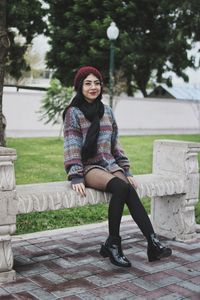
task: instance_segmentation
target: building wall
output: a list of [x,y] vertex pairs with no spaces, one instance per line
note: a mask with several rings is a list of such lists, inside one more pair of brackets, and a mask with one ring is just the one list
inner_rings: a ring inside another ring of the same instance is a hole
[[[116,103],[114,111],[118,124],[120,134],[135,134],[133,135],[172,133],[200,133],[200,102],[181,100],[170,99],[146,98],[133,98],[124,96],[114,98]],[[44,121],[39,121],[40,115],[38,111],[41,105],[41,101],[44,96],[44,92],[20,90],[17,93],[15,89],[8,88],[4,90],[3,103],[3,110],[7,120],[7,124],[6,135],[11,137],[48,136],[58,136],[61,128],[61,125],[52,126],[51,124],[44,124]],[[105,102],[108,102],[108,97],[104,97]]]
[[118,101],[115,111],[115,115],[117,119],[119,128],[121,134],[144,134],[181,133],[200,133],[200,101],[182,100],[170,99],[146,98],[138,99],[124,96],[123,98],[117,99]]

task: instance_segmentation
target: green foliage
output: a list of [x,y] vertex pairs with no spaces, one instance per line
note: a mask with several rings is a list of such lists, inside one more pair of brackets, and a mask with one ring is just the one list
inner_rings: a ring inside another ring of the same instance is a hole
[[49,29],[50,45],[52,50],[47,53],[47,63],[49,67],[55,71],[55,77],[60,79],[62,83],[68,86],[73,84],[72,80],[74,76],[74,72],[82,65],[94,65],[102,70],[106,79],[109,62],[109,42],[105,35],[106,29],[112,19],[105,17],[104,8],[99,9],[99,1],[96,0],[92,1],[86,1],[61,1],[57,2],[53,1],[47,1],[49,4],[49,17],[50,31]]
[[[7,0],[7,21],[8,33],[11,44],[7,58],[6,67],[6,72],[8,73],[17,80],[19,79],[24,71],[28,71],[29,67],[26,63],[24,56],[28,46],[31,44],[32,40],[36,35],[41,34],[47,32],[47,25],[44,19],[47,12],[45,8],[43,8],[41,0],[34,0],[30,1],[26,0],[21,1],[13,0]],[[22,45],[17,41],[15,39],[16,36],[20,36],[24,40]]]
[[46,1],[49,5],[49,16],[50,30],[49,35],[51,48],[47,56],[48,66],[55,71],[55,75],[64,83],[72,84],[72,80],[75,71],[79,66],[88,64],[93,65],[101,69],[104,75],[106,84],[108,80],[109,56],[109,43],[106,32],[111,20],[115,21],[120,31],[119,37],[115,43],[115,53],[116,57],[115,62],[116,72],[122,73],[121,79],[126,83],[126,87],[128,94],[132,94],[135,88],[141,90],[144,96],[148,96],[146,90],[149,82],[154,79],[158,82],[164,81],[170,85],[172,78],[164,76],[165,72],[170,71],[175,73],[186,81],[188,81],[188,77],[185,72],[186,67],[195,67],[195,61],[193,56],[189,57],[188,52],[192,47],[194,41],[198,40],[200,30],[199,12],[200,6],[198,0],[191,1],[149,0],[151,1],[143,0],[123,1],[119,0],[107,1],[102,1],[100,9],[98,0],[75,1],[77,0],[65,1],[66,0],[55,1]]
[[[15,163],[16,177],[17,184],[24,184],[45,182],[58,181],[62,181],[66,180],[63,163],[63,140],[52,138],[8,138],[8,147],[16,148],[18,157]],[[100,204],[93,206],[90,205],[82,207],[48,212],[26,214],[17,216],[17,232],[18,234],[58,228],[91,223],[99,222],[107,219],[107,210],[108,208],[106,204]],[[152,159],[153,141],[156,139],[170,139],[191,141],[195,142],[199,142],[199,135],[163,135],[161,136],[140,136],[120,137],[120,141],[124,149],[130,160],[132,167],[131,171],[135,174],[146,174],[152,172]],[[196,222],[200,224],[200,201],[196,206]],[[148,198],[144,198],[142,201],[147,211],[150,212],[150,202]],[[127,215],[128,211],[126,207],[124,214]],[[199,156],[199,164],[200,162],[200,154]]]
[[[106,33],[107,28],[112,20],[116,22],[120,30],[119,38],[115,43],[115,65],[116,73],[122,74],[121,78],[129,95],[133,94],[135,89],[140,89],[145,97],[147,94],[146,90],[149,83],[153,79],[159,82],[165,81],[167,84],[171,84],[171,78],[164,75],[168,70],[175,73],[186,81],[189,79],[185,72],[186,67],[198,67],[193,56],[188,57],[188,52],[192,47],[194,41],[200,41],[200,22],[199,13],[200,7],[199,0],[188,1],[154,0],[124,0],[102,1],[100,8],[99,1],[95,0],[78,1],[74,0],[67,1],[39,0],[27,1],[7,0],[7,18],[8,32],[11,44],[7,60],[6,69],[9,74],[18,80],[24,71],[29,70],[24,58],[27,47],[36,35],[43,33],[49,36],[51,48],[47,56],[48,66],[55,71],[55,77],[67,86],[72,85],[72,79],[76,70],[82,65],[92,64],[102,70],[106,83],[108,82],[109,56],[109,43]],[[22,46],[15,40],[16,34],[25,38],[25,42]],[[46,6],[42,5],[46,2]]]
[[52,122],[54,124],[60,124],[62,119],[62,113],[72,97],[73,89],[70,87],[64,87],[58,79],[52,79],[50,85],[50,89],[49,87],[45,96],[42,100],[42,104],[39,113],[42,114],[41,119],[46,119],[46,123]]

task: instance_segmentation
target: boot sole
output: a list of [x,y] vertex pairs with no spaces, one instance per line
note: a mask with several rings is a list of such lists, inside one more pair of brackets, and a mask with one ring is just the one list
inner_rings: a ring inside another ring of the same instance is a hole
[[166,258],[172,255],[172,250],[170,249],[171,250],[158,254],[160,255],[148,255],[148,261],[151,262],[162,259],[162,258]]

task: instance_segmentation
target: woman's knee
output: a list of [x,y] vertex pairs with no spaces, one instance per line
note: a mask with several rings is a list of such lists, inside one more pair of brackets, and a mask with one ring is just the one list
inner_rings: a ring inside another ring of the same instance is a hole
[[113,174],[113,175],[121,179],[127,183],[129,182],[127,178],[122,171],[117,171],[111,174]]
[[106,187],[106,191],[112,193],[113,195],[113,193],[117,194],[121,196],[128,196],[129,190],[129,184],[124,181],[124,180],[119,178],[119,177],[116,176],[112,178],[108,183]]

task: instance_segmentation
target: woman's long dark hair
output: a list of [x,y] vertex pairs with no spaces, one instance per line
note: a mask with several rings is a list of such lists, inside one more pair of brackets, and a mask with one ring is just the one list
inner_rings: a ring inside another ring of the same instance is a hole
[[68,107],[78,107],[82,112],[87,120],[88,120],[92,123],[88,129],[85,142],[82,148],[82,160],[86,160],[90,158],[94,157],[97,152],[97,142],[99,134],[100,126],[100,120],[102,117],[104,113],[104,106],[101,100],[102,98],[102,87],[100,95],[96,98],[96,100],[91,103],[87,102],[84,98],[82,92],[83,80],[79,83],[79,87],[76,94],[69,105],[66,107],[63,113],[63,119],[64,121],[65,117]]

